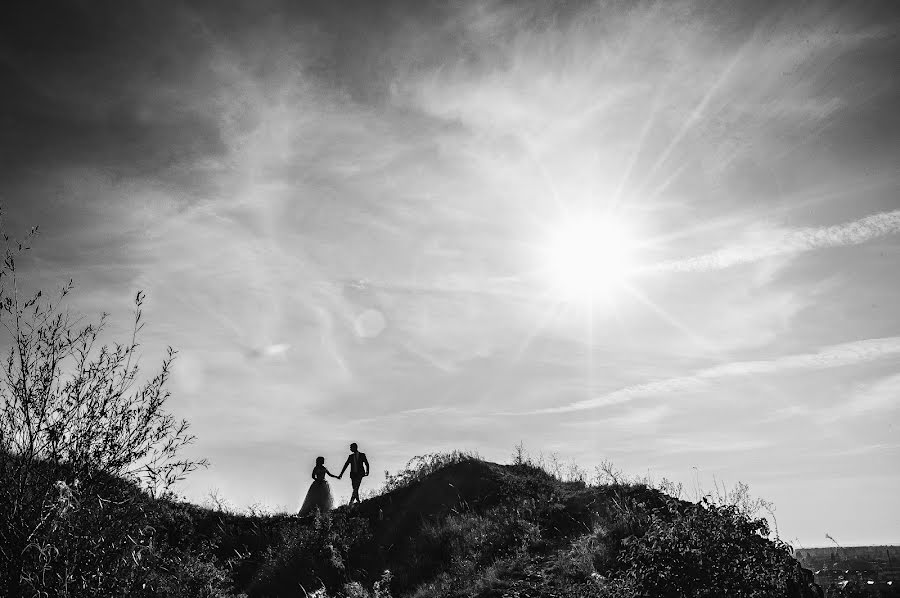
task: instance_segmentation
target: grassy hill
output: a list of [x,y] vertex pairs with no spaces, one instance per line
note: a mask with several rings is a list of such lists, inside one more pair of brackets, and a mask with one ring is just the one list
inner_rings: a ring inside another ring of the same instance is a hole
[[157,551],[166,555],[167,567],[144,590],[162,595],[204,595],[245,594],[250,597],[341,596],[357,597],[550,596],[560,597],[699,596],[818,597],[810,572],[801,568],[785,545],[768,540],[765,522],[752,520],[733,507],[686,503],[643,485],[587,485],[581,482],[563,482],[533,464],[503,465],[460,456],[433,461],[389,483],[387,491],[352,509],[341,507],[328,514],[302,520],[285,515],[248,517],[169,501],[158,504],[154,516]]

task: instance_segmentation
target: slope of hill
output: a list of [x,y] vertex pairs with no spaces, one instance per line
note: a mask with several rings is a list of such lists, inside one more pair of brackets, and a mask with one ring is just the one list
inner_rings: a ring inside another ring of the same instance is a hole
[[[564,482],[531,463],[501,465],[458,455],[436,457],[389,480],[384,491],[353,508],[341,507],[325,515],[299,519],[288,514],[259,516],[231,513],[148,496],[132,484],[97,477],[90,495],[83,492],[87,486],[62,482],[46,546],[23,553],[24,575],[60,579],[67,596],[95,596],[97,587],[106,588],[103,595],[187,598],[220,596],[349,598],[538,597],[757,597],[810,598],[822,595],[810,572],[800,567],[784,544],[769,540],[765,522],[752,520],[733,507],[683,502],[640,484],[587,485],[582,482]],[[91,579],[70,576],[67,568],[88,562]],[[56,467],[53,479],[67,480],[67,471]]]
[[754,596],[802,598],[822,596],[809,571],[802,569],[783,544],[766,539],[765,522],[749,520],[734,508],[682,502],[642,485],[593,486],[561,481],[530,464],[502,465],[465,458],[417,477],[352,509],[343,506],[327,515],[300,520],[287,516],[252,517],[223,513],[185,504],[167,503],[156,523],[161,544],[186,554],[208,554],[220,571],[227,571],[234,592],[254,597],[301,596],[410,596],[418,598],[454,596]]

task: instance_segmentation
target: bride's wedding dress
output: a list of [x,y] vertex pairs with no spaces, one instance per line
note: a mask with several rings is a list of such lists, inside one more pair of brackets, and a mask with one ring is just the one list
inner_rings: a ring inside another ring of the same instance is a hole
[[333,508],[333,498],[330,486],[325,479],[327,469],[323,466],[317,465],[313,471],[314,480],[311,485],[308,491],[298,514],[301,517],[313,514],[317,508],[323,512],[327,512]]

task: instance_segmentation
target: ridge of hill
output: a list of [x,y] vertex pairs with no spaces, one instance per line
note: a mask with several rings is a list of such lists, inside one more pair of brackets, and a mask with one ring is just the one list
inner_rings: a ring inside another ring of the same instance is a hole
[[568,597],[655,596],[751,596],[811,598],[823,595],[810,574],[793,559],[786,544],[767,539],[768,530],[763,520],[751,520],[734,507],[687,503],[642,485],[617,484],[592,486],[579,482],[563,482],[533,464],[502,465],[464,457],[420,472],[356,507],[344,507],[302,520],[287,515],[253,516],[226,513],[183,503],[168,502],[157,522],[159,543],[184,554],[206,554],[227,577],[231,591],[255,598],[304,595],[363,597],[542,596]]

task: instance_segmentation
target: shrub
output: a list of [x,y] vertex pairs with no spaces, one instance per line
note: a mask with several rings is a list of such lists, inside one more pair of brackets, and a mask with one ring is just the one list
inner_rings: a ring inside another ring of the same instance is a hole
[[717,506],[704,499],[698,504],[685,504],[670,498],[663,507],[653,509],[637,522],[643,529],[621,539],[611,573],[611,586],[616,596],[639,596],[711,598],[725,596],[740,598],[769,598],[787,595],[793,574],[793,564],[787,544],[767,539],[769,526],[764,519],[752,519],[735,506]]
[[464,577],[493,563],[504,556],[524,552],[540,540],[540,529],[537,524],[525,518],[509,507],[498,507],[481,514],[470,511],[452,514],[441,521],[425,523],[417,536],[411,554],[413,558],[404,572],[404,580],[408,586],[442,573]]
[[295,595],[300,591],[323,587],[329,592],[336,592],[351,581],[351,573],[362,558],[371,535],[367,520],[351,517],[345,512],[317,513],[311,525],[296,522],[283,528],[281,539],[268,549],[257,577],[250,586],[248,594],[259,596]]
[[140,587],[132,591],[130,595],[136,598],[222,598],[233,596],[231,592],[232,582],[228,571],[217,565],[208,548],[200,551],[182,551],[165,548],[152,552],[147,558],[147,568],[149,572]]
[[139,582],[141,567],[137,555],[147,548],[143,534],[147,498],[141,490],[159,493],[203,463],[178,457],[181,448],[192,441],[187,422],[174,419],[165,408],[170,367],[175,354],[170,348],[158,372],[139,385],[137,336],[142,327],[142,293],[137,293],[133,330],[128,342],[98,347],[106,318],[86,325],[60,306],[72,289],[72,282],[63,287],[57,300],[48,300],[41,291],[25,297],[16,274],[16,259],[28,248],[26,243],[13,243],[5,235],[6,251],[0,270],[0,328],[8,333],[9,348],[0,371],[0,586],[7,597],[14,598],[23,594],[85,596],[122,594]]
[[394,474],[385,471],[385,481],[379,494],[383,494],[407,487],[422,480],[429,475],[452,464],[476,460],[480,457],[476,454],[460,451],[454,451],[447,453],[433,453],[415,456],[408,461],[404,469]]

